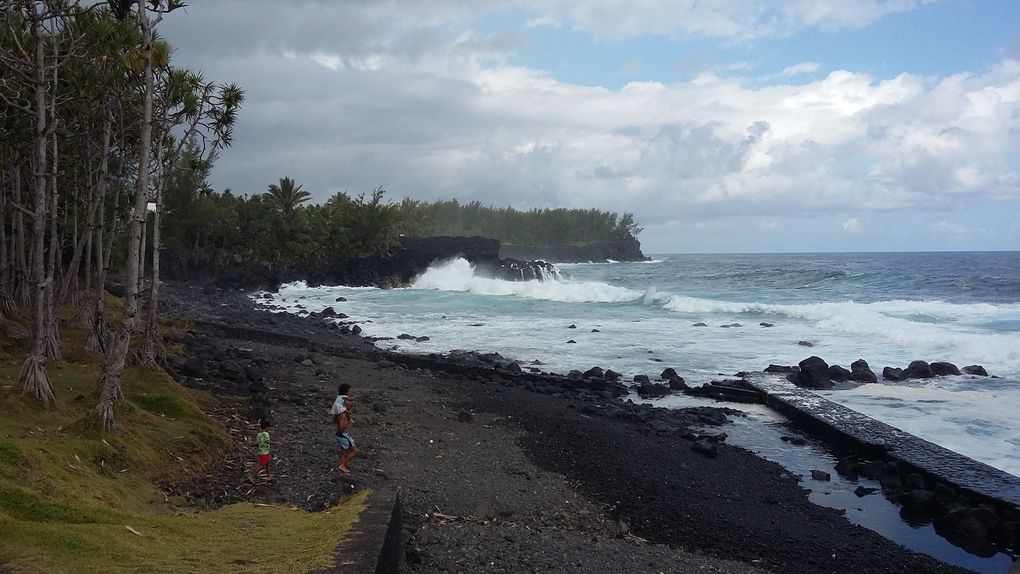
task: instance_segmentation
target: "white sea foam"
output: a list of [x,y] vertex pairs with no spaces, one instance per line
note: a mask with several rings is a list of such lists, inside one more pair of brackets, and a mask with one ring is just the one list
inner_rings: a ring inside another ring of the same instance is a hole
[[[310,287],[302,281],[284,285],[271,303],[292,312],[317,311],[329,306],[352,317],[370,337],[395,337],[403,333],[430,336],[428,341],[390,340],[379,345],[411,352],[442,352],[457,348],[500,352],[523,362],[540,359],[544,368],[559,372],[598,365],[631,376],[635,374],[657,375],[666,366],[674,367],[693,385],[710,382],[721,372],[760,369],[771,363],[793,364],[812,353],[844,366],[863,357],[878,371],[884,365],[905,366],[911,359],[948,360],[960,365],[980,363],[1002,379],[951,377],[905,383],[868,385],[858,390],[831,393],[829,398],[932,441],[1014,473],[1020,473],[1020,449],[1013,415],[1020,407],[1020,303],[956,303],[940,300],[916,301],[900,299],[902,292],[883,301],[881,289],[861,292],[881,300],[864,303],[828,296],[826,292],[778,291],[765,287],[719,284],[720,291],[733,294],[733,300],[697,289],[715,288],[715,282],[699,284],[686,278],[684,267],[672,260],[658,267],[626,267],[633,264],[579,264],[570,269],[575,279],[511,282],[478,276],[467,261],[460,259],[433,265],[408,289]],[[810,351],[797,343],[807,339],[816,345]],[[803,297],[813,302],[797,303],[790,297]],[[691,327],[693,322],[706,322],[707,328]],[[697,298],[676,293],[706,293]],[[757,325],[765,320],[774,326],[767,328]],[[719,328],[737,322],[744,327]],[[335,302],[339,295],[351,301]],[[737,301],[742,296],[753,302]]]
[[1020,337],[1015,333],[978,332],[968,327],[983,322],[1020,317],[1020,305],[954,304],[941,301],[915,301],[895,300],[870,303],[840,302],[816,303],[796,305],[729,302],[672,295],[664,306],[668,310],[700,317],[706,315],[756,315],[777,316],[803,320],[825,333],[849,335],[893,344],[922,354],[916,358],[931,360],[954,360],[983,363],[993,363],[1010,372],[1020,372]]
[[500,296],[513,296],[550,301],[580,303],[588,302],[617,303],[634,301],[643,296],[643,292],[614,286],[600,282],[581,282],[559,279],[514,282],[480,276],[475,273],[475,268],[463,258],[457,258],[430,267],[412,282],[411,289],[467,292],[479,295]]

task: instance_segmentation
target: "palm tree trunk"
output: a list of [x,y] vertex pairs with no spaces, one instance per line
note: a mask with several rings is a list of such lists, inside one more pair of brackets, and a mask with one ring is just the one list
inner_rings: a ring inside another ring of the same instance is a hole
[[95,411],[105,430],[113,430],[116,426],[114,402],[122,396],[120,381],[129,349],[131,335],[137,325],[138,315],[138,280],[140,265],[140,249],[142,229],[145,219],[148,181],[149,155],[151,142],[153,94],[152,43],[152,30],[145,6],[145,0],[136,0],[139,24],[142,29],[144,62],[144,79],[145,85],[141,131],[139,138],[138,157],[139,164],[135,190],[134,207],[130,217],[128,240],[128,252],[125,285],[126,290],[123,317],[113,345],[106,357],[103,373],[99,382],[99,400]]
[[77,277],[86,238],[90,240],[95,227],[96,215],[99,206],[105,199],[106,190],[108,181],[108,158],[111,141],[112,119],[109,114],[105,114],[103,126],[103,136],[102,155],[100,161],[100,170],[97,181],[90,195],[90,201],[86,219],[87,230],[76,244],[74,253],[61,287],[59,300],[65,302],[69,293],[70,277]]
[[[9,245],[8,245],[6,220],[7,212],[7,189],[6,186],[0,192],[0,319],[2,319],[4,311],[13,313],[14,309],[13,301],[11,297],[10,288],[13,279],[10,267],[10,260],[8,256]],[[5,183],[9,183],[8,179]]]
[[161,220],[166,178],[165,167],[162,160],[158,163],[163,167],[160,174],[155,201],[155,210],[153,220],[152,243],[152,272],[149,299],[149,305],[147,323],[145,331],[146,338],[143,354],[143,362],[150,364],[156,364],[158,359],[162,358],[164,353],[159,326],[159,317],[158,312],[160,277]]
[[[24,217],[20,210],[13,211],[14,239],[14,261],[17,265],[15,270],[16,279],[14,283],[14,296],[17,304],[24,306],[30,303],[30,297],[31,293],[28,287],[28,281],[30,270],[27,262]],[[14,192],[13,196],[15,204],[21,205],[21,191],[22,183],[21,172],[22,164],[15,160],[14,179]]]
[[[54,296],[56,281],[56,272],[58,255],[60,251],[58,215],[59,196],[57,179],[58,153],[56,134],[54,130],[50,129],[53,148],[50,177],[51,196],[50,203],[50,219],[51,225],[46,296],[47,327],[45,341],[45,351],[48,359],[59,359],[61,355],[61,344],[59,334],[59,326]],[[54,108],[51,113],[50,122],[56,122],[55,101],[53,101]],[[54,88],[56,85],[56,72],[54,72]]]
[[33,320],[31,349],[19,374],[18,383],[22,391],[36,398],[47,408],[55,402],[55,396],[46,372],[46,351],[45,347],[47,322],[45,312],[45,305],[47,293],[44,245],[47,209],[46,171],[47,167],[47,80],[45,72],[45,55],[41,21],[36,3],[31,2],[31,28],[35,43],[35,125],[33,174],[34,178],[33,200],[32,277],[33,282],[32,303]]

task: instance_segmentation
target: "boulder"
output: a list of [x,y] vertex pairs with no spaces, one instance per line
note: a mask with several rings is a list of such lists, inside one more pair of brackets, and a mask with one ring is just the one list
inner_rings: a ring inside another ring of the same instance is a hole
[[320,312],[320,316],[325,317],[336,317],[337,313],[333,307],[327,307]]
[[605,371],[604,376],[605,380],[612,382],[618,382],[622,376],[621,374],[610,369]]
[[598,378],[600,379],[605,377],[605,372],[600,367],[596,366],[588,370],[583,373],[582,377],[586,379],[591,378]]
[[852,372],[838,365],[830,365],[827,370],[828,378],[833,381],[842,381],[851,380]]
[[834,385],[828,376],[828,366],[824,360],[816,356],[812,356],[798,363],[801,371],[788,375],[788,379],[799,387],[815,389],[825,389],[830,388]]
[[957,366],[948,362],[934,362],[929,365],[933,373],[938,376],[950,376],[961,375],[961,372]]
[[1001,526],[1001,521],[994,511],[982,506],[974,508],[958,508],[950,511],[934,522],[936,531],[946,537],[949,541],[975,553],[984,554],[990,547],[991,541]]
[[669,395],[671,391],[669,387],[665,385],[656,383],[644,382],[638,386],[637,392],[640,397],[645,398],[661,398]]
[[850,478],[856,478],[860,473],[860,468],[861,464],[858,456],[854,455],[850,455],[839,460],[839,461],[835,467],[836,472]]
[[205,361],[200,358],[194,357],[189,357],[184,363],[181,368],[182,375],[203,379],[208,377],[208,373],[205,365]]
[[899,502],[908,510],[915,513],[927,514],[932,512],[934,508],[934,492],[923,489],[914,489],[902,494],[899,498]]
[[908,366],[902,373],[903,379],[925,379],[934,377],[935,375],[930,365],[926,362],[922,360],[916,360],[911,362]]
[[851,364],[851,374],[850,379],[861,383],[876,383],[878,378],[864,359],[859,359]]
[[900,381],[905,380],[902,369],[886,366],[882,372],[883,379],[887,380],[896,381]]
[[766,328],[775,326],[771,323],[765,322],[761,322],[759,325]]
[[970,365],[963,367],[962,372],[969,375],[983,376],[987,377],[988,373],[984,367],[980,365]]
[[854,494],[859,497],[863,497],[875,493],[880,489],[871,487],[858,486],[854,491]]
[[354,335],[359,335],[362,333],[362,329],[359,325],[355,325],[351,327],[351,333]]
[[691,325],[694,327],[707,327],[707,324],[703,322],[698,322]]
[[810,472],[813,480],[820,481],[831,481],[831,477],[830,473],[820,470],[811,470]]
[[415,339],[415,337],[409,334],[403,333],[397,336],[398,341],[399,340],[411,340]]
[[335,297],[335,302],[346,302],[347,300],[346,298],[342,297],[337,297],[336,299]]
[[675,369],[671,368],[666,368],[660,375],[661,379],[668,382],[671,390],[679,391],[686,390],[689,388],[686,384],[685,380],[676,373]]
[[719,452],[718,446],[716,443],[712,442],[706,438],[694,442],[691,447],[695,451],[707,456],[714,458],[718,456]]
[[763,370],[764,372],[771,373],[777,373],[786,374],[795,373],[799,371],[799,367],[780,365],[771,364]]

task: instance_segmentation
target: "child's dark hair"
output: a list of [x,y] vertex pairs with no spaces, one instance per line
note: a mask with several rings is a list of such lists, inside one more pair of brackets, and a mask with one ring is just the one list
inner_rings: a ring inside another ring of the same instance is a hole
[[344,395],[348,393],[350,391],[351,385],[346,383],[345,383],[338,385],[338,394],[340,395]]
[[269,419],[261,419],[260,424],[260,426],[263,430],[271,427],[271,423],[270,423]]

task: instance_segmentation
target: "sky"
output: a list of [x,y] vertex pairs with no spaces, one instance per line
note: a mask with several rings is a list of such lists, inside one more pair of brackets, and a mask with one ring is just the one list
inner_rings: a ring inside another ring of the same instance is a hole
[[190,0],[186,9],[167,14],[158,31],[176,47],[172,64],[202,72],[209,81],[236,83],[247,92],[230,148],[220,153],[210,184],[252,196],[283,177],[292,177],[319,202],[339,191],[365,194],[382,185],[392,201],[452,199],[519,208],[572,207],[632,212],[644,229],[640,236],[645,253],[983,250],[1020,250],[1020,2],[1011,0],[469,0]]

